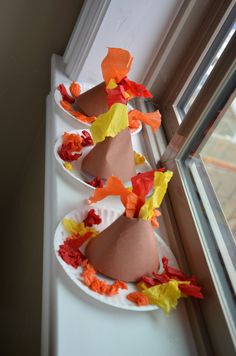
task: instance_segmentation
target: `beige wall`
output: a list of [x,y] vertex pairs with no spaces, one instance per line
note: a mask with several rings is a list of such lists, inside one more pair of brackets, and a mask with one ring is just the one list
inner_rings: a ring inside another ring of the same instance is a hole
[[1,325],[1,352],[4,356],[13,355],[36,356],[40,354],[41,291],[42,266],[44,172],[44,138],[45,116],[45,101],[50,89],[50,58],[52,53],[63,54],[65,48],[82,5],[83,0],[39,0],[1,0],[0,21],[1,26],[0,37],[0,60],[1,84],[0,88],[1,126],[1,134],[0,147],[2,154],[1,182],[0,187],[2,231],[1,244]]
[[[7,218],[7,227],[3,236],[5,236],[3,244],[4,248],[5,260],[4,272],[2,278],[3,282],[1,307],[2,311],[1,321],[5,327],[2,330],[4,336],[2,343],[4,355],[39,355],[40,345],[41,298],[42,266],[43,219],[44,173],[43,165],[44,157],[44,152],[43,145],[35,141],[36,147],[34,150],[34,159],[29,166],[20,190],[13,202]],[[39,139],[43,138],[42,134]]]
[[0,11],[0,45],[0,79],[1,130],[0,151],[6,152],[2,160],[2,169],[0,191],[0,201],[9,202],[16,193],[20,185],[29,161],[29,157],[35,147],[35,138],[44,124],[45,116],[45,98],[50,88],[50,58],[52,53],[63,54],[65,48],[82,5],[83,0],[39,0],[2,0]]

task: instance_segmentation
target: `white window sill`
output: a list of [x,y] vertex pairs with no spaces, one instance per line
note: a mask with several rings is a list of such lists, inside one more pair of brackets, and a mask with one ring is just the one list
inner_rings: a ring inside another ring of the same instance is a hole
[[[52,90],[47,99],[46,144],[45,202],[44,249],[43,296],[42,335],[42,356],[52,355],[63,356],[68,355],[95,356],[138,356],[155,354],[169,356],[175,355],[188,356],[198,355],[183,299],[179,304],[178,308],[167,317],[161,310],[150,312],[133,312],[116,309],[97,302],[86,295],[75,286],[68,278],[55,259],[53,248],[54,233],[57,225],[66,213],[82,205],[91,193],[91,190],[67,177],[57,167],[53,154],[54,142],[64,131],[79,127],[71,122],[58,112],[54,103],[54,90],[58,84],[68,80],[63,71],[61,57],[53,56],[52,65],[51,86]],[[136,135],[133,139],[134,148],[145,154],[144,145],[142,135]],[[121,206],[117,199],[108,199],[101,203],[107,207],[111,201],[115,208]],[[164,238],[163,233],[160,229],[159,234]]]

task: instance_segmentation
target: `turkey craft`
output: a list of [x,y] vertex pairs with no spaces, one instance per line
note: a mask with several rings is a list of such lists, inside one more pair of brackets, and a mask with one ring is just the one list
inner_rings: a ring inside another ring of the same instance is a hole
[[[113,176],[108,179],[104,188],[97,188],[94,193],[89,199],[89,203],[95,203],[111,195],[119,196],[125,208],[125,213],[98,235],[96,239],[91,240],[88,244],[86,250],[86,256],[95,269],[100,272],[109,277],[127,282],[133,282],[137,281],[144,275],[151,275],[153,271],[158,271],[160,266],[157,242],[152,225],[157,226],[156,217],[161,214],[156,210],[159,207],[166,192],[168,184],[172,176],[172,172],[168,171],[164,172],[157,170],[136,175],[131,179],[132,185],[132,189],[124,187],[123,183],[116,177]],[[151,196],[147,197],[152,192]]]
[[118,102],[125,104],[134,97],[153,98],[152,94],[142,85],[128,79],[127,76],[131,68],[133,58],[130,53],[126,50],[118,48],[108,48],[108,53],[101,64],[102,73],[104,81],[93,88],[80,95],[76,100],[76,103],[80,111],[87,116],[97,116],[107,111],[112,104]]
[[108,53],[101,65],[103,74],[104,82],[79,96],[77,100],[77,104],[81,112],[89,116],[97,116],[90,129],[95,144],[95,146],[83,160],[82,165],[83,173],[88,177],[99,177],[105,180],[114,174],[124,182],[130,181],[131,177],[135,175],[135,163],[131,137],[128,127],[135,127],[136,122],[141,121],[152,127],[153,131],[157,130],[161,122],[161,116],[158,110],[157,111],[145,114],[137,110],[132,110],[128,112],[127,102],[131,99],[136,96],[148,98],[152,96],[145,87],[130,80],[126,77],[130,69],[133,58],[128,51],[116,48],[109,48]]
[[[163,242],[153,231],[153,226],[158,228],[159,224],[156,219],[160,214],[158,210],[167,189],[168,183],[172,176],[172,172],[159,170],[138,174],[132,178],[132,187],[126,188],[119,179],[113,176],[108,179],[104,188],[97,188],[89,200],[89,204],[97,202],[110,195],[120,196],[125,209],[124,215],[119,216],[118,212],[112,211],[109,215],[107,209],[76,210],[68,214],[59,225],[56,232],[55,241],[56,253],[59,260],[66,272],[79,287],[91,296],[104,303],[126,309],[137,310],[153,310],[153,306],[157,306],[163,309],[165,313],[169,313],[171,309],[175,309],[180,299],[189,296],[202,299],[203,295],[200,287],[197,283],[195,276],[187,276],[175,266],[176,264],[173,260],[169,262],[174,256],[163,246]],[[106,224],[107,216],[117,218],[111,225]],[[103,228],[95,228],[101,223],[105,223]],[[138,306],[133,309],[132,302]],[[162,262],[160,267],[160,258]],[[110,277],[109,281],[106,277]]]

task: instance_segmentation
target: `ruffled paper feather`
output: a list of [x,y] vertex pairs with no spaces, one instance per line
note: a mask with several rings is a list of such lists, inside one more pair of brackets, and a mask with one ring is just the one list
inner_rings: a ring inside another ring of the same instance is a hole
[[156,132],[159,127],[160,127],[161,121],[161,115],[159,111],[158,110],[154,112],[144,113],[143,113],[138,110],[131,110],[128,115],[129,119],[129,125],[134,126],[135,126],[134,122],[138,120],[143,122],[151,127],[153,132]]
[[159,208],[166,192],[168,184],[173,175],[174,174],[170,171],[166,171],[165,173],[161,172],[155,172],[154,175],[154,191],[151,197],[147,199],[145,203],[141,208],[139,214],[139,218],[146,220],[150,220],[152,218],[154,209],[155,209]]
[[132,63],[133,58],[130,53],[126,50],[119,48],[108,48],[108,52],[101,64],[101,67],[104,80],[106,84],[107,85],[110,81],[112,79],[117,83],[118,83],[127,75],[130,70]]
[[114,137],[123,130],[128,127],[128,109],[126,105],[118,103],[112,105],[108,112],[105,113],[98,116],[96,121],[92,125],[90,129],[94,142],[96,143],[104,141],[106,137]]

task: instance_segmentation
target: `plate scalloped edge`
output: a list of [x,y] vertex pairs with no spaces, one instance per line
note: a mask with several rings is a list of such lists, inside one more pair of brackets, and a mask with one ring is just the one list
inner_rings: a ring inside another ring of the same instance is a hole
[[[114,307],[132,311],[151,311],[160,309],[157,306],[151,305],[140,307],[136,306],[126,298],[126,295],[137,290],[134,283],[127,283],[128,287],[128,290],[120,290],[118,295],[110,297],[101,295],[94,292],[84,285],[81,277],[80,276],[82,269],[80,266],[76,269],[65,263],[58,253],[58,249],[68,235],[68,234],[64,228],[61,221],[57,227],[54,238],[54,251],[58,261],[69,278],[84,292],[91,297],[102,303],[107,304]],[[102,223],[95,228],[100,231],[104,230],[108,226],[122,214],[121,210],[103,208],[92,205],[91,207],[95,209],[102,219]],[[160,260],[164,255],[167,256],[172,266],[178,267],[177,262],[171,250],[158,234],[155,233],[158,241],[159,253]],[[70,212],[63,218],[71,218],[79,222],[81,222],[85,217],[90,207],[81,207]],[[112,282],[114,281],[98,273],[98,276],[102,279],[108,282]]]

